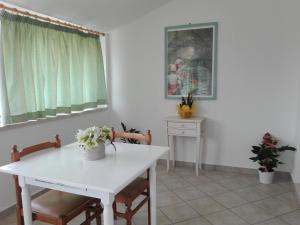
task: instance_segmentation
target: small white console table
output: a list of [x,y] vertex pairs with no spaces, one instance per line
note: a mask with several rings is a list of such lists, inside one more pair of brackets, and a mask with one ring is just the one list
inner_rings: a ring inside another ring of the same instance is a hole
[[191,137],[196,137],[195,165],[196,174],[198,177],[198,172],[199,166],[201,170],[202,168],[202,153],[204,145],[204,141],[203,139],[205,138],[204,125],[205,118],[200,118],[195,117],[187,119],[182,119],[177,116],[170,116],[165,118],[165,124],[167,136],[168,144],[169,148],[170,146],[170,151],[168,155],[167,166],[167,170],[169,170],[169,163],[171,157],[171,159],[174,167],[175,165],[175,154],[174,137],[176,136]]

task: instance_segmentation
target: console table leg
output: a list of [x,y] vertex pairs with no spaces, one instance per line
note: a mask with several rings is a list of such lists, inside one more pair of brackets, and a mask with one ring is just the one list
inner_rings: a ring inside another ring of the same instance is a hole
[[198,149],[199,145],[197,140],[196,148],[197,146],[196,150],[196,154],[194,155],[196,155],[195,160],[196,161],[195,164],[196,176],[198,176],[199,166],[199,147]]
[[169,141],[170,149],[171,153],[170,151],[172,162],[174,168],[175,166],[175,155],[174,142],[174,138],[173,136],[169,136]]
[[170,149],[167,154],[167,172],[169,172],[170,166]]

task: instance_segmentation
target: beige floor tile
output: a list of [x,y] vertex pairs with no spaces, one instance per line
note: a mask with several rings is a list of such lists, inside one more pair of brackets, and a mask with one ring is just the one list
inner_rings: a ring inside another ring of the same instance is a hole
[[259,184],[259,179],[257,175],[248,175],[244,174],[246,175],[240,175],[240,178],[239,178],[245,185],[249,186],[253,186]]
[[12,225],[16,224],[16,216],[15,212],[13,213],[8,215],[2,218],[0,218],[0,224],[3,225]]
[[[146,211],[141,211],[143,212],[139,212],[134,216],[133,220],[136,225],[148,225],[148,212]],[[171,222],[158,208],[157,213],[157,225],[170,225],[171,223]]]
[[162,183],[157,183],[157,188],[156,186],[157,193],[159,193],[163,192],[168,191],[168,188],[166,187],[167,186]]
[[277,195],[287,192],[285,188],[279,184],[275,183],[273,184],[258,184],[256,187],[262,191],[266,194],[270,196]]
[[[81,213],[80,215],[76,217],[67,224],[69,225],[78,225],[82,223],[85,219],[85,213]],[[40,222],[37,224],[35,225],[50,225],[45,223]],[[93,220],[91,224],[92,225],[96,225],[96,220]],[[101,219],[103,220],[103,215]]]
[[246,221],[251,224],[257,223],[273,218],[274,216],[262,208],[259,207],[253,204],[245,204],[247,205],[240,206],[231,210],[237,215],[242,218]]
[[171,221],[173,223],[181,222],[186,220],[198,217],[199,215],[195,210],[188,205],[184,203],[179,204],[163,207],[162,206],[161,210]]
[[[298,209],[289,204],[287,204],[284,202],[278,199],[274,198],[269,198],[253,203],[253,204],[265,210],[269,213],[275,216],[277,216],[285,214],[293,211]],[[277,207],[274,207],[275,206]]]
[[238,176],[236,177],[225,179],[223,179],[219,180],[219,183],[223,186],[229,190],[234,190],[241,189],[249,186],[248,185],[243,179],[242,179]]
[[164,183],[166,182],[170,182],[176,180],[181,179],[183,178],[174,173],[170,172],[171,173],[162,173],[157,175],[158,179]]
[[[118,219],[114,221],[114,225],[126,225],[126,220],[122,218],[118,218]],[[133,225],[135,224],[133,221]]]
[[214,181],[206,176],[202,175],[198,176],[193,175],[191,176],[187,176],[183,178],[186,181],[196,186],[213,182]]
[[295,192],[290,192],[286,193],[276,196],[277,199],[279,199],[291,207],[298,208],[300,208],[300,196]]
[[182,201],[176,194],[170,191],[167,192],[157,193],[157,207],[161,207],[165,206],[172,205],[179,203],[183,202]]
[[189,187],[181,189],[177,189],[173,191],[177,196],[184,200],[191,200],[206,197],[207,195],[203,192],[198,189],[198,188],[191,186],[189,186]]
[[297,191],[296,190],[295,184],[294,183],[290,181],[285,181],[287,182],[278,182],[279,185],[283,187],[286,191],[293,192]]
[[174,224],[176,225],[211,225],[206,219],[202,217],[197,217],[199,218],[196,218],[182,222]]
[[175,167],[174,171],[176,175],[177,174],[178,176],[187,177],[185,176],[190,176],[195,174],[195,170],[194,167]]
[[249,224],[242,219],[237,216],[233,213],[228,210],[224,211],[223,211],[212,214],[205,216],[205,217],[211,224],[216,225],[245,225]]
[[226,193],[212,196],[214,200],[215,200],[224,206],[228,208],[230,208],[245,204],[247,201],[242,198],[238,195],[232,192],[228,192]]
[[266,194],[256,187],[248,187],[246,188],[245,188],[234,191],[237,194],[242,198],[250,202],[261,200],[267,198],[269,195]]
[[209,183],[197,186],[198,189],[204,192],[209,195],[214,195],[224,193],[229,191],[224,187],[217,183],[212,182],[214,183]]
[[196,200],[186,202],[201,215],[205,215],[217,212],[223,210],[225,210],[225,207],[224,207],[220,204],[210,197],[206,197],[204,198],[200,198]]
[[236,173],[225,172],[219,171],[206,171],[204,172],[205,176],[206,176],[211,179],[215,181],[218,181],[222,179],[226,179],[231,178],[236,176]]
[[284,215],[279,218],[291,225],[299,225],[300,223],[300,210],[299,210],[292,212]]
[[287,223],[277,218],[273,219],[257,224],[258,225],[288,225]]
[[166,187],[170,190],[180,189],[189,187],[193,186],[191,184],[187,182],[182,179],[177,179],[175,180],[170,182],[166,182],[164,183]]

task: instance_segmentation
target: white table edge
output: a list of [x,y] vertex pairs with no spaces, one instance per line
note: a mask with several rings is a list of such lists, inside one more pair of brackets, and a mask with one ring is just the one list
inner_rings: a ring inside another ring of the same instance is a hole
[[[68,187],[77,189],[81,189],[83,190],[88,188],[85,186],[78,185],[77,183],[67,182],[63,180],[55,179],[56,180],[43,177],[40,177],[30,176],[20,173],[14,173],[16,172],[5,168],[8,166],[6,165],[0,167],[0,172],[12,175],[15,175],[25,177],[29,181],[30,179],[30,183],[34,183],[36,186],[38,183],[42,184],[42,182],[47,183],[47,185],[61,185],[63,184]],[[124,187],[120,186],[114,190],[112,189],[100,189],[96,187],[92,186],[91,185],[88,189],[94,192],[107,192],[113,194],[120,192]],[[142,170],[145,171],[153,165],[158,160],[154,160],[145,165]],[[165,150],[163,153],[159,154],[158,158],[159,158],[165,154],[169,151],[170,151],[170,147],[164,146]],[[137,177],[141,175],[140,173],[136,173],[133,177],[132,179],[127,182],[126,186],[132,182],[135,178],[134,177]],[[42,188],[43,186],[38,185]],[[161,147],[163,146],[158,146]]]

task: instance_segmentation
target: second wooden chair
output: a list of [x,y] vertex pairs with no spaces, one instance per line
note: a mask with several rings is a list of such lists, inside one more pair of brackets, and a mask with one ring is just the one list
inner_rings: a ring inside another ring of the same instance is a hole
[[[128,225],[132,225],[132,218],[143,205],[148,201],[148,225],[151,225],[150,195],[149,172],[148,168],[146,178],[142,177],[137,178],[122,190],[115,196],[115,200],[113,204],[114,214],[115,220],[118,216],[126,219]],[[114,131],[112,128],[112,140],[124,138],[127,139],[132,139],[140,141],[145,144],[150,145],[152,140],[150,130],[148,130],[146,134],[123,132]],[[117,211],[117,203],[122,204],[126,206],[126,211],[123,213]],[[132,209],[133,203],[139,196],[145,196],[134,209]]]

